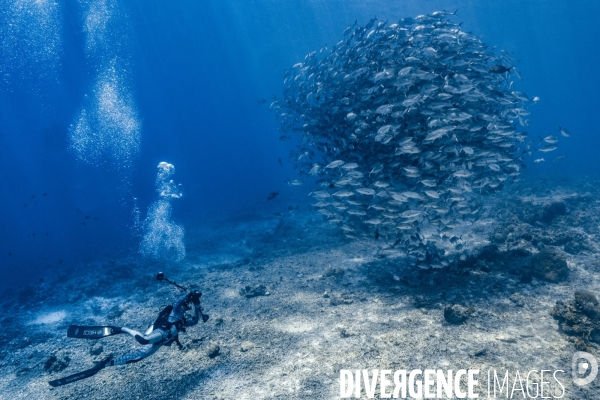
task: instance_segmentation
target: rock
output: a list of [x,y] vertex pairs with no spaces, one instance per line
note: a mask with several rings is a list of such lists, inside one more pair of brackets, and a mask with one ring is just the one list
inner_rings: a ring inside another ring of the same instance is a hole
[[[573,246],[572,242],[578,242],[585,246],[586,237],[582,234],[574,231],[567,231],[563,229],[554,229],[548,228],[543,231],[539,233],[538,237],[540,241],[546,245],[558,247],[559,246]],[[573,245],[577,247],[577,244]]]
[[95,343],[92,347],[90,351],[91,354],[94,355],[98,355],[102,353],[103,351],[103,346],[99,343]]
[[47,359],[47,360],[44,365],[44,369],[48,371],[49,372],[60,372],[67,368],[70,362],[70,358],[67,356],[61,359],[53,355]]
[[515,293],[509,297],[510,301],[514,303],[517,307],[523,307],[525,304],[524,300],[523,300],[522,296],[517,293]]
[[354,336],[358,335],[357,334],[353,332],[348,329],[344,328],[343,328],[341,329],[340,330],[340,337],[343,338],[348,338]]
[[264,285],[258,285],[253,287],[248,285],[241,289],[240,290],[240,295],[244,296],[247,298],[249,298],[261,296],[268,296],[271,294],[270,293]]
[[561,251],[555,248],[545,247],[537,254],[532,257],[531,264],[532,272],[534,276],[555,283],[565,281],[569,278],[569,270],[564,256]]
[[570,336],[569,340],[573,342],[578,350],[587,351],[590,347],[590,341],[595,343],[600,344],[600,312],[599,301],[593,292],[584,289],[580,289],[575,292],[574,300],[567,302],[557,301],[551,313],[554,318],[558,321],[559,330],[563,333]]
[[249,341],[244,341],[243,343],[242,341],[240,348],[242,352],[246,352],[254,348],[255,346],[255,344],[253,342]]
[[107,315],[107,319],[111,320],[119,318],[123,315],[125,310],[121,310],[119,306],[114,306],[114,307],[110,309],[108,314]]
[[210,358],[214,358],[219,355],[220,351],[220,346],[216,343],[211,343],[208,347],[206,353]]
[[568,253],[573,255],[578,254],[583,251],[590,251],[592,248],[588,243],[586,240],[573,240],[564,245],[564,251]]
[[345,274],[345,270],[341,268],[330,268],[330,269],[326,271],[323,275],[325,277],[331,277],[340,278]]
[[474,357],[479,357],[483,356],[487,354],[487,349],[485,348],[479,348],[481,349],[477,349],[470,352],[470,355]]
[[599,302],[595,294],[588,290],[584,289],[580,289],[575,291],[575,303],[576,307],[582,311],[586,315],[591,318],[600,318],[600,311]]
[[555,217],[566,214],[566,204],[563,202],[554,202],[544,207],[541,216],[539,220],[549,225]]
[[473,314],[474,310],[472,307],[467,308],[457,304],[445,307],[444,312],[444,317],[447,322],[451,324],[461,324],[464,322]]
[[340,294],[342,295],[334,295],[330,297],[330,305],[332,306],[345,305],[352,304],[353,300],[351,296],[344,294]]
[[53,355],[46,360],[46,361],[44,365],[44,369],[49,370],[57,360],[57,357]]

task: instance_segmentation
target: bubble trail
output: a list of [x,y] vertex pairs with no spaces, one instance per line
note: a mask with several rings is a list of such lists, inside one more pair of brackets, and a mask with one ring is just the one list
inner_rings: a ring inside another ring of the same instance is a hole
[[181,185],[177,185],[171,178],[175,171],[175,167],[171,164],[162,162],[157,165],[158,170],[156,182],[156,189],[159,195],[159,199],[150,206],[144,225],[144,235],[140,247],[140,253],[145,257],[161,260],[170,261],[182,261],[185,257],[184,234],[184,230],[182,226],[173,222],[171,218],[172,208],[171,201],[182,197]]

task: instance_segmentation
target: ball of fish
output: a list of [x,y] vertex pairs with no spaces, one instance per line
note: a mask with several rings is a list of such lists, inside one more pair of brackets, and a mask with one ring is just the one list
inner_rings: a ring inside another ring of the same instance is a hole
[[[390,24],[372,18],[365,26],[351,25],[342,33],[342,39],[328,51],[312,52],[284,74],[284,96],[271,105],[284,137],[290,132],[299,133],[300,140],[292,158],[300,174],[317,177],[323,189],[311,194],[319,201],[314,205],[324,217],[337,224],[351,237],[393,237],[421,261],[431,249],[418,233],[421,226],[433,225],[441,232],[453,229],[465,222],[473,222],[480,217],[479,197],[500,190],[519,176],[523,165],[521,154],[527,154],[527,134],[518,128],[527,125],[529,96],[512,88],[511,76],[520,77],[515,56],[503,51],[498,53],[478,36],[462,30],[462,26],[449,20],[450,13],[438,11],[433,13],[400,20]],[[540,139],[537,150],[543,153],[557,150],[558,137],[550,135]],[[422,265],[429,269],[446,265],[438,259]],[[566,129],[559,127],[560,136],[570,136]]]

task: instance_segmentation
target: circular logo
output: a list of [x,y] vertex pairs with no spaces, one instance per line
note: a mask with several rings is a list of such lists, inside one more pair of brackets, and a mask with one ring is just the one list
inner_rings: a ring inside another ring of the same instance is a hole
[[572,364],[572,374],[574,383],[579,386],[583,386],[588,384],[592,382],[596,377],[598,373],[598,364],[594,356],[589,353],[585,352],[577,352],[573,355]]

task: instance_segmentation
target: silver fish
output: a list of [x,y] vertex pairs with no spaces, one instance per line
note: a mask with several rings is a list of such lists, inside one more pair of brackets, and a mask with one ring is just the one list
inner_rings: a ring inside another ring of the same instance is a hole
[[356,189],[356,192],[363,195],[375,195],[376,191],[374,189],[366,188],[360,188]]
[[555,136],[550,135],[542,139],[545,142],[551,144],[557,143],[558,142],[558,138]]
[[343,162],[345,161],[340,160],[336,160],[328,164],[325,168],[329,169],[336,168],[346,163]]
[[342,191],[338,191],[334,193],[333,192],[333,196],[338,197],[349,197],[355,194],[354,193],[354,192],[347,190],[340,190]]

